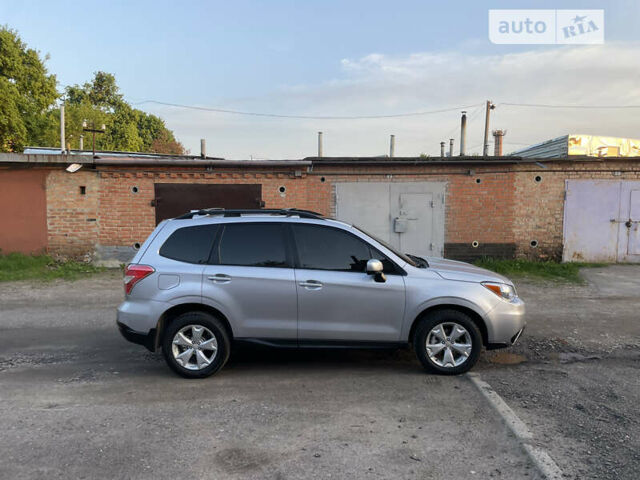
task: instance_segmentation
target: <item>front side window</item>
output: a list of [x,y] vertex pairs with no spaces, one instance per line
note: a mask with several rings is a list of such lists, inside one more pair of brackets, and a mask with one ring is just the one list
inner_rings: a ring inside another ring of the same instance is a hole
[[225,225],[213,254],[212,263],[220,265],[228,265],[262,267],[288,267],[285,239],[283,228],[279,223],[247,223],[245,224],[229,224]]
[[218,225],[202,225],[180,228],[174,231],[165,242],[159,250],[159,255],[171,259],[188,263],[201,264],[206,263],[210,254],[218,227]]
[[340,271],[365,272],[367,261],[373,258],[380,259],[385,267],[385,272],[393,273],[395,268],[392,262],[381,253],[371,247],[367,243],[355,236],[339,229],[307,224],[307,225],[298,224],[293,226],[294,235],[300,263],[300,268],[310,269]]

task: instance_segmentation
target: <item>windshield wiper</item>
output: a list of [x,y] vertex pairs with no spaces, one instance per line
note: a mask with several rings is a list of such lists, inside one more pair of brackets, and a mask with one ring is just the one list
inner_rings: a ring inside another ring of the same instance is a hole
[[413,260],[418,268],[428,268],[429,266],[427,260],[419,256],[414,255],[410,254],[406,254],[409,258]]

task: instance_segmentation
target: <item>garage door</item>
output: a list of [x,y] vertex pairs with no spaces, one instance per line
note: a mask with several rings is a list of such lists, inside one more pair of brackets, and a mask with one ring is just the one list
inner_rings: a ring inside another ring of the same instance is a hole
[[25,169],[12,171],[10,170],[0,171],[0,253],[20,252],[25,253],[34,253],[44,251],[47,246],[47,211],[45,186],[47,174],[46,170]]
[[444,247],[444,206],[445,182],[417,182],[403,183],[381,182],[359,183],[337,183],[336,188],[336,215],[338,219],[354,224],[389,243],[403,252],[423,256],[442,256]]
[[567,180],[566,185],[566,197],[564,215],[563,261],[618,262],[640,262],[640,182],[632,181],[583,180]]
[[174,218],[192,210],[204,208],[260,208],[262,204],[261,197],[261,184],[193,184],[171,183],[155,183],[155,201],[156,223],[168,218]]

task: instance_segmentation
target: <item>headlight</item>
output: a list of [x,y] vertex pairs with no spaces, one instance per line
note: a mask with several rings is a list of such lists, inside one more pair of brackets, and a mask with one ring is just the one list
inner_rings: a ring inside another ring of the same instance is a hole
[[517,295],[514,286],[507,284],[502,283],[486,282],[482,282],[483,286],[502,298],[506,300],[510,300],[514,299]]

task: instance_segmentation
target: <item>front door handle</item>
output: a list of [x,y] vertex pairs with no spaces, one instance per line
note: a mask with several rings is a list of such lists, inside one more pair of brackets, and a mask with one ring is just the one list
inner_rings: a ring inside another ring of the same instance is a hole
[[214,283],[221,284],[225,284],[230,282],[232,278],[228,275],[222,274],[214,274],[216,275],[208,276],[207,278]]
[[300,286],[304,287],[309,290],[317,290],[321,289],[323,285],[321,282],[314,280],[308,280],[299,283]]

